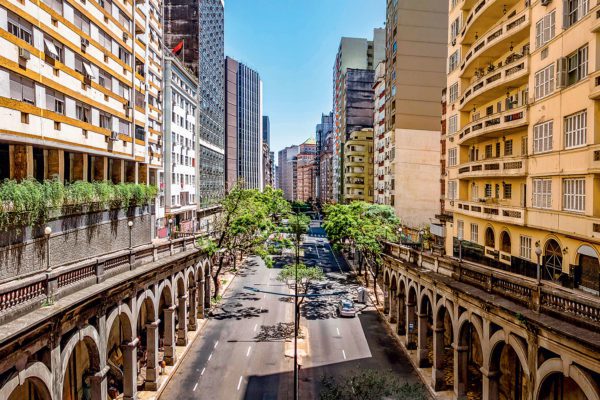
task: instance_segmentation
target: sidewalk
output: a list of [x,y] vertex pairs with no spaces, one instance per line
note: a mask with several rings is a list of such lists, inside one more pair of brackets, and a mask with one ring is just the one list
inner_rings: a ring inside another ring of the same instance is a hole
[[[396,330],[397,324],[391,324],[383,311],[383,303],[379,304],[375,304],[375,293],[372,280],[369,280],[370,286],[365,288],[373,306],[379,313],[386,324],[390,333],[400,345],[415,370],[429,392],[433,399],[440,400],[450,400],[454,399],[453,390],[435,392],[428,382],[432,382],[432,368],[419,368],[417,362],[417,354],[416,350],[410,350],[406,348],[405,338],[396,334]],[[354,273],[357,279],[361,284],[364,283],[364,277],[358,274],[358,267],[356,261],[347,259],[342,252],[340,255],[348,265]],[[377,296],[382,303],[385,295],[379,285],[377,285]]]

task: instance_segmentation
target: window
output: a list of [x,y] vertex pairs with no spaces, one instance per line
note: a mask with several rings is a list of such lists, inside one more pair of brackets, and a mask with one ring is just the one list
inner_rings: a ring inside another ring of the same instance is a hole
[[453,72],[451,71],[455,70],[458,65],[459,61],[459,50],[457,50],[451,55],[450,56],[448,62],[448,73]]
[[453,115],[448,118],[448,134],[452,134],[458,131],[458,115]]
[[503,198],[506,199],[511,199],[512,197],[512,184],[504,184],[503,187]]
[[57,92],[52,89],[46,88],[46,108],[51,111],[61,114],[65,114],[65,105],[64,94]]
[[585,210],[585,178],[570,178],[568,179],[563,179],[563,208],[565,211],[584,212]]
[[485,159],[493,158],[493,152],[492,154],[493,148],[494,147],[490,144],[489,144],[485,146]]
[[448,181],[448,199],[451,200],[455,200],[457,197],[457,189],[456,191],[457,185],[457,181],[453,180],[454,181]]
[[395,54],[397,51],[397,43],[395,40],[392,46],[392,54]]
[[391,96],[395,96],[396,94],[396,87],[394,84],[391,89]]
[[536,49],[544,45],[552,39],[555,35],[555,15],[556,13],[554,9],[552,12],[546,15],[542,18],[536,23]]
[[457,164],[457,148],[453,148],[448,150],[448,165],[449,167],[458,165]]
[[531,259],[532,242],[532,238],[527,236],[520,236],[520,256],[523,258],[527,259]]
[[459,240],[463,240],[464,236],[464,221],[460,220],[458,220],[457,223],[457,235]]
[[13,73],[10,73],[10,95],[12,99],[25,102],[31,104],[35,105],[36,101],[35,96],[35,89],[34,82],[29,79]]
[[511,156],[513,153],[513,141],[511,140],[506,140],[504,144],[504,155],[507,156]]
[[548,209],[552,207],[551,185],[552,183],[551,179],[533,179],[533,202],[532,206],[538,208],[544,208]]
[[111,115],[105,112],[101,111],[100,110],[99,117],[99,124],[101,128],[108,129],[112,130],[112,126]]
[[91,121],[90,117],[91,113],[91,109],[89,106],[77,101],[76,104],[76,118],[84,122],[90,123]]
[[588,0],[565,0],[564,21],[564,25],[565,29],[571,26],[580,20],[586,15],[589,10],[589,5]]
[[460,29],[460,18],[456,18],[452,23],[450,27],[450,30],[451,40],[453,40],[458,36]]
[[545,97],[552,93],[554,90],[554,64],[552,64],[539,71],[535,73],[535,98],[538,99]]
[[80,12],[78,10],[74,10],[74,22],[76,26],[77,27],[81,30],[88,35],[90,34],[90,20]]
[[32,37],[32,25],[28,22],[9,11],[8,14],[8,32],[30,44],[33,44]]
[[473,184],[471,187],[471,200],[474,201],[478,201],[479,197],[478,193],[479,193],[477,184]]
[[61,15],[62,15],[63,11],[63,5],[62,0],[42,0],[43,2],[56,12]]
[[118,46],[118,56],[121,61],[126,64],[129,64],[129,59],[130,55],[122,46]]
[[107,89],[112,91],[112,77],[107,73],[104,70],[100,69],[99,72],[99,78],[98,83],[103,87]]
[[119,15],[118,19],[120,23],[124,26],[126,31],[130,31],[131,29],[131,23],[128,17],[120,10],[119,11]]
[[99,3],[102,8],[109,14],[112,14],[112,2],[109,0],[99,0]]
[[588,45],[582,47],[567,57],[567,80],[566,84],[571,85],[586,77],[588,72],[588,66],[587,68],[588,58]]
[[586,144],[587,122],[587,111],[585,110],[569,116],[564,118],[565,132],[565,148],[570,148],[582,146]]
[[129,136],[130,136],[130,125],[128,121],[121,119],[119,119],[119,133]]
[[534,126],[533,131],[533,136],[534,141],[533,146],[533,150],[534,154],[546,152],[551,151],[553,147],[552,143],[553,139],[553,121],[547,121],[538,124]]
[[55,41],[49,37],[44,37],[44,48],[45,54],[54,59],[61,62],[64,62],[64,50],[63,45]]
[[112,51],[112,40],[110,36],[102,30],[103,29],[98,28],[99,34],[99,42],[102,47],[109,51]]
[[471,224],[471,242],[476,243],[478,243],[478,224],[472,223]]
[[449,91],[449,103],[453,103],[458,100],[458,82],[457,82],[450,86]]
[[492,196],[492,184],[485,184],[485,197],[487,198],[491,198]]

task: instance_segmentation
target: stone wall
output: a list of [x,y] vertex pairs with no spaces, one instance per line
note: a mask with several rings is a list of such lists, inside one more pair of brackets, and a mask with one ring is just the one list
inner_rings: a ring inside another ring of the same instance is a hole
[[[127,224],[130,218],[134,223],[131,234],[133,247],[150,243],[152,238],[151,233],[152,217],[148,208],[144,210],[138,208],[126,214],[123,210],[102,211],[98,212],[77,214],[49,221],[44,225],[52,227],[52,233],[49,240],[50,248],[49,254],[50,268],[129,248],[129,228]],[[21,232],[23,239],[21,243],[0,247],[0,283],[19,277],[45,270],[47,266],[46,257],[46,240],[43,234],[43,226],[35,229],[28,227]]]

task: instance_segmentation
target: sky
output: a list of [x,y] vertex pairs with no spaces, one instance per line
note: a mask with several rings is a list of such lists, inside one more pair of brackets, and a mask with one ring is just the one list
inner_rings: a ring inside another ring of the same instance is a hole
[[225,54],[245,64],[259,73],[263,82],[263,114],[269,116],[271,128],[271,150],[276,152],[289,145],[298,144],[315,135],[315,125],[320,122],[321,114],[332,110],[332,69],[341,36],[371,38],[373,28],[385,26],[385,0],[225,0]]

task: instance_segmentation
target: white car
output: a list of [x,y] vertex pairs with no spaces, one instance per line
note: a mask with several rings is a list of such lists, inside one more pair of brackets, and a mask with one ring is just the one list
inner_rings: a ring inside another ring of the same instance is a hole
[[338,302],[337,312],[339,316],[346,317],[355,317],[356,313],[356,310],[353,301],[348,299],[343,299]]

